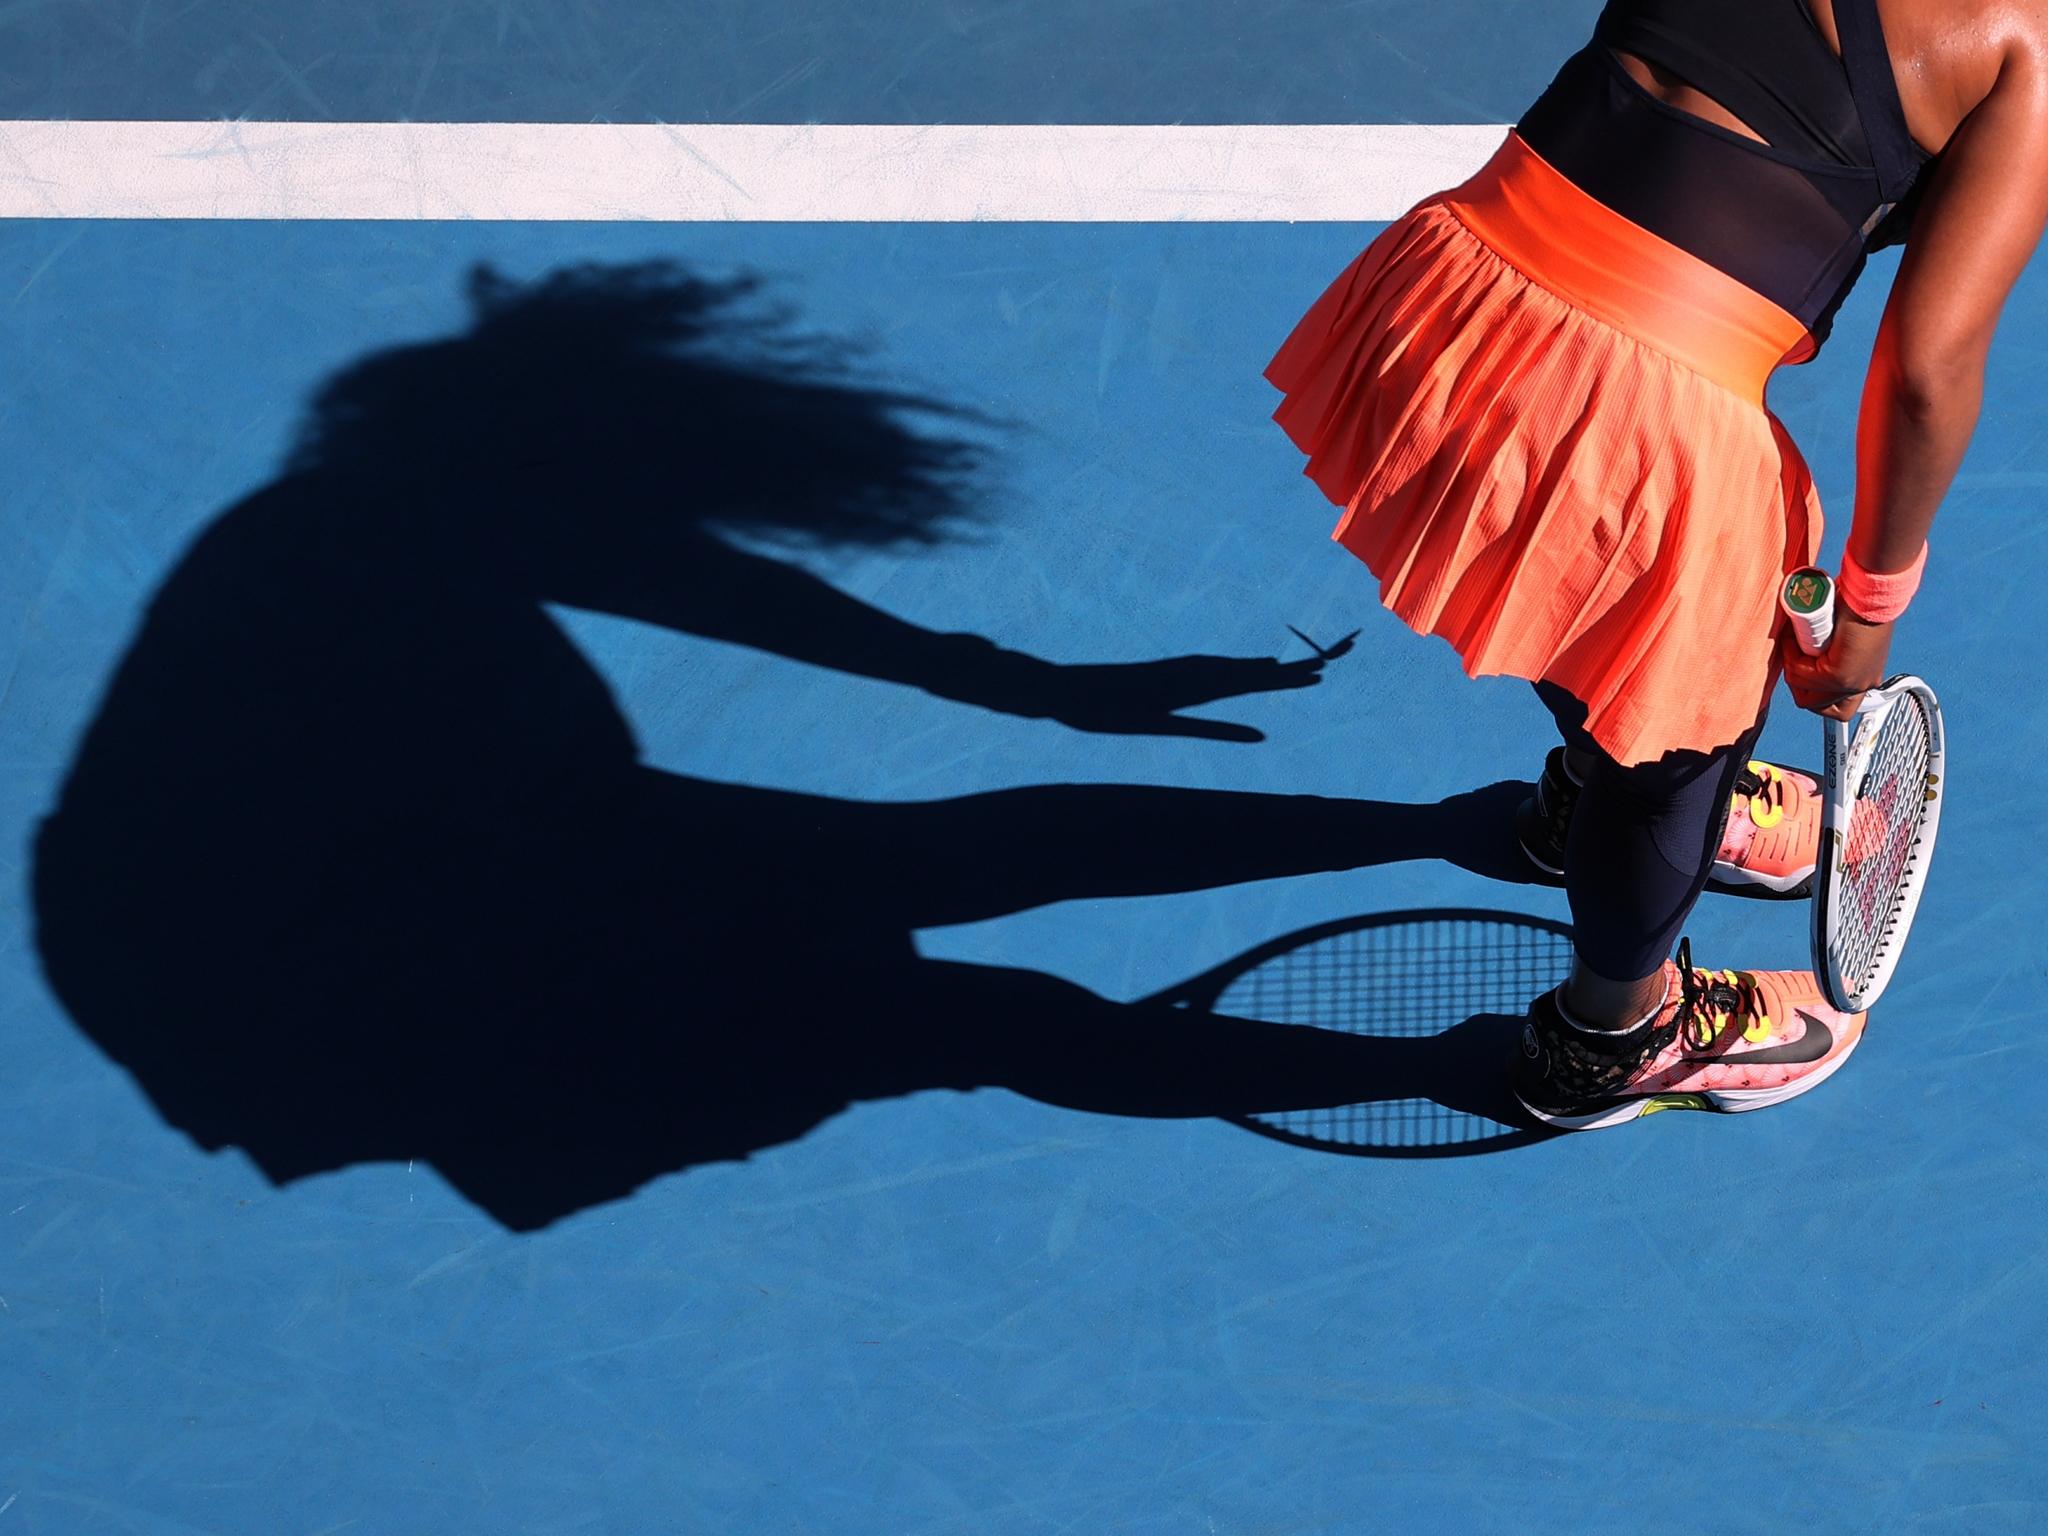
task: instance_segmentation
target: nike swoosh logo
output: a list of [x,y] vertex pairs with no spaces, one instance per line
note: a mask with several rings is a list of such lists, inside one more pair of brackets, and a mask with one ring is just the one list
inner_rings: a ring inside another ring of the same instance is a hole
[[1806,1064],[1822,1060],[1832,1048],[1835,1037],[1824,1022],[1802,1009],[1795,1009],[1795,1014],[1806,1024],[1805,1032],[1798,1040],[1774,1046],[1738,1053],[1704,1054],[1688,1058],[1705,1063],[1736,1065],[1746,1063],[1762,1065],[1783,1065]]

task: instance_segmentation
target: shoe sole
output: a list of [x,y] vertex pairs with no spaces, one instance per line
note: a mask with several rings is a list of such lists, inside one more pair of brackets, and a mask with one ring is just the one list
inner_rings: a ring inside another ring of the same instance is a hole
[[1787,898],[1804,896],[1810,893],[1814,867],[1781,876],[1773,876],[1717,861],[1710,876],[1709,884],[1733,894],[1754,894],[1760,891]]
[[1561,867],[1550,863],[1539,855],[1518,835],[1517,842],[1525,856],[1532,866],[1547,874],[1561,879],[1563,874]]
[[1530,1115],[1550,1126],[1564,1130],[1587,1130],[1619,1125],[1647,1115],[1673,1109],[1703,1110],[1721,1113],[1742,1113],[1782,1103],[1818,1086],[1836,1072],[1862,1042],[1860,1029],[1848,1048],[1815,1071],[1778,1087],[1759,1089],[1721,1089],[1661,1093],[1628,1100],[1585,1115],[1562,1114],[1532,1105],[1517,1091],[1515,1097]]
[[1561,865],[1551,863],[1533,848],[1524,829],[1531,822],[1541,816],[1539,784],[1538,794],[1518,804],[1514,816],[1516,841],[1524,855],[1535,868],[1553,877],[1562,878]]

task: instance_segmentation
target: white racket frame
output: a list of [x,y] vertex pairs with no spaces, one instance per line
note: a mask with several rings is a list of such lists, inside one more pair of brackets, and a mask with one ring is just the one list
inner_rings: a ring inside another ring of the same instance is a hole
[[[1825,720],[1825,781],[1819,866],[1816,871],[1812,917],[1812,939],[1815,969],[1831,1004],[1847,1012],[1863,1012],[1873,1006],[1892,978],[1924,889],[1946,788],[1945,737],[1939,701],[1923,679],[1904,673],[1865,693],[1851,721]],[[1920,848],[1909,853],[1903,880],[1860,987],[1844,974],[1840,958],[1841,907],[1836,895],[1858,789],[1868,771],[1884,722],[1897,708],[1906,707],[1910,697],[1918,699],[1929,725],[1929,744],[1920,823],[1914,837]]]

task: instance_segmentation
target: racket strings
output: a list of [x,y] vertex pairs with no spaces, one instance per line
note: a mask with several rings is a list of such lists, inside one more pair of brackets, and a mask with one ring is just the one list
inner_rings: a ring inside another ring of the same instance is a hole
[[1878,734],[1851,810],[1839,871],[1839,921],[1835,938],[1835,961],[1853,990],[1860,990],[1882,961],[1898,931],[1901,900],[1921,854],[1933,736],[1923,703],[1909,694],[1878,723]]

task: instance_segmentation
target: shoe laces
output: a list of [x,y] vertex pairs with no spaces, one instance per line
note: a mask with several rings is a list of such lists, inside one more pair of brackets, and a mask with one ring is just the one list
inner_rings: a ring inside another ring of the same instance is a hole
[[1680,1022],[1685,1043],[1701,1050],[1713,1045],[1730,1026],[1740,1022],[1742,1037],[1753,1045],[1769,1039],[1773,1026],[1758,977],[1754,973],[1702,968],[1692,965],[1689,939],[1681,939],[1676,959],[1681,989]]
[[1775,765],[1752,759],[1737,774],[1733,797],[1738,806],[1747,798],[1749,819],[1759,828],[1769,828],[1782,820],[1790,807],[1796,788],[1786,774]]

